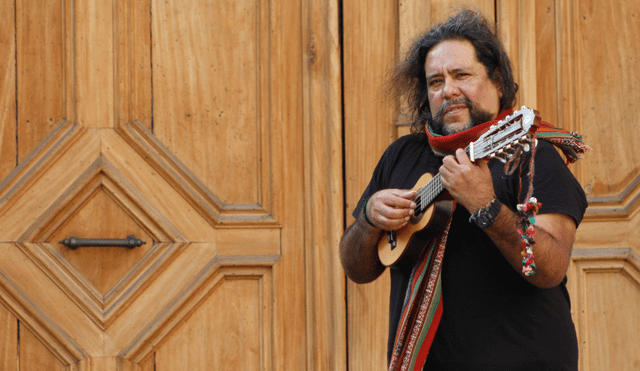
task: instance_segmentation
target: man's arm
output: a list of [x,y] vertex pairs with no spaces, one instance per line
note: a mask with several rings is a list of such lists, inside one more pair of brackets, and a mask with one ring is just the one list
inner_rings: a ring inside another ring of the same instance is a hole
[[[532,284],[542,288],[550,288],[558,285],[565,276],[568,268],[572,247],[577,227],[572,218],[563,214],[545,214],[536,216],[533,251],[537,268],[536,274],[532,276],[524,276],[522,272],[522,252],[520,236],[516,229],[518,216],[506,206],[502,205],[500,212],[492,225],[484,230],[493,241],[512,266]],[[491,174],[486,161],[478,161],[477,166],[472,163],[462,149],[458,149],[455,156],[446,156],[440,171],[442,183],[455,199],[471,213],[486,206],[495,196]]]
[[386,267],[379,260],[376,247],[382,231],[368,224],[361,213],[352,225],[348,227],[343,236],[340,243],[340,256],[343,267],[346,274],[350,279],[357,283],[367,283],[372,281],[381,275]]
[[[342,265],[348,277],[357,283],[367,283],[373,281],[383,273],[386,267],[380,261],[378,257],[377,246],[383,230],[398,230],[407,224],[416,206],[411,198],[415,195],[415,191],[392,189],[377,191],[367,202],[363,210],[353,224],[347,228],[340,242],[340,256]],[[372,225],[366,221],[365,212]]]
[[[536,216],[533,252],[537,270],[534,276],[524,276],[528,281],[536,286],[543,288],[550,288],[559,285],[565,276],[568,269],[573,244],[576,231],[576,225],[572,218],[563,214],[543,214]],[[502,204],[502,209],[493,225],[484,230],[494,242],[511,265],[522,274],[522,248],[520,244],[520,237],[515,228],[519,217],[511,210]]]

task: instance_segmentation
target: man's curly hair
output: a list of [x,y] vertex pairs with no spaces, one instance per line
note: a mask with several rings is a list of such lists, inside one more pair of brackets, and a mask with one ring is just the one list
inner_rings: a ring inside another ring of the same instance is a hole
[[518,86],[514,81],[510,61],[507,54],[497,36],[495,30],[478,11],[464,9],[442,23],[433,27],[426,33],[418,37],[410,48],[404,61],[400,62],[392,69],[389,85],[393,97],[399,99],[405,99],[408,104],[412,118],[411,132],[415,134],[424,133],[425,125],[432,120],[428,98],[427,84],[424,65],[426,57],[431,48],[443,41],[450,40],[469,40],[475,48],[477,60],[484,65],[489,78],[500,86],[503,95],[500,99],[500,110],[512,108],[515,103]]

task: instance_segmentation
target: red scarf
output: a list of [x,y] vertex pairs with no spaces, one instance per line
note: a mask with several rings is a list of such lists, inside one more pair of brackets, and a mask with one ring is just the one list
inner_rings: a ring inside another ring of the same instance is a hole
[[[495,120],[486,122],[461,132],[443,136],[437,134],[433,132],[428,124],[425,130],[428,136],[430,145],[436,154],[442,156],[453,153],[459,148],[464,148],[470,143],[476,140],[493,125],[497,124],[500,120],[514,112],[511,108],[500,112]],[[555,127],[546,122],[542,121],[536,132],[536,138],[546,140],[555,145],[562,150],[566,157],[568,163],[572,163],[580,159],[582,154],[590,148],[584,144],[581,136],[576,133]]]

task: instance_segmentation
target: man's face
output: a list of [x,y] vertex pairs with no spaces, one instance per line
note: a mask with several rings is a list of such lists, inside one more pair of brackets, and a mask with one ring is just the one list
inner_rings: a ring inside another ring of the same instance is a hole
[[467,40],[447,40],[437,44],[428,52],[425,62],[425,71],[427,82],[428,96],[431,112],[436,122],[442,122],[444,133],[453,133],[465,130],[476,124],[495,119],[499,111],[499,100],[502,96],[502,92],[498,84],[490,80],[487,74],[485,66],[477,60],[474,46]]

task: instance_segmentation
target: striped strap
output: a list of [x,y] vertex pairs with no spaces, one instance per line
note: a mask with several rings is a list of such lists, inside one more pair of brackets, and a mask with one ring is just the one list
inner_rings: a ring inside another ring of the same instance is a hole
[[403,305],[403,309],[395,339],[391,360],[389,366],[389,371],[401,370],[406,371],[421,371],[425,363],[442,315],[441,284],[441,271],[446,243],[451,223],[451,217],[444,232],[430,242],[427,252],[421,262],[415,266],[410,277],[410,281]]
[[582,136],[575,132],[570,132],[564,129],[556,128],[545,122],[542,122],[541,125],[536,132],[536,138],[548,141],[562,150],[567,160],[567,164],[575,162],[580,159],[585,152],[591,148],[583,142]]

